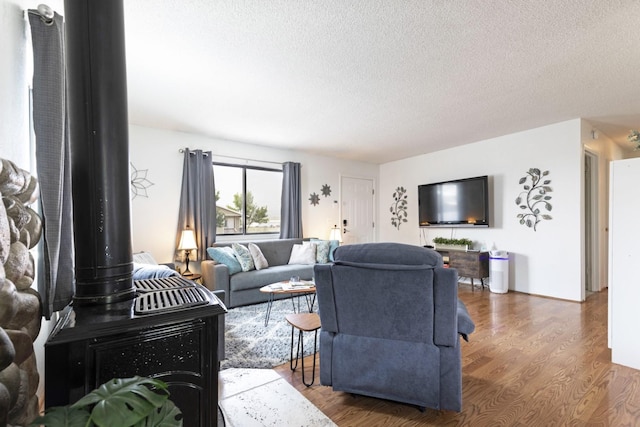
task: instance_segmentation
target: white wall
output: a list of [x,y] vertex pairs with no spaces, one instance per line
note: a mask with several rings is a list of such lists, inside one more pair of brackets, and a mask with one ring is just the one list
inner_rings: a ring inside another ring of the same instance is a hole
[[[454,148],[381,165],[379,191],[379,235],[381,241],[394,241],[415,244],[431,244],[435,236],[472,238],[478,248],[495,248],[509,251],[511,255],[510,268],[510,289],[522,292],[579,301],[581,297],[581,240],[582,168],[581,119],[577,119]],[[467,229],[437,228],[420,230],[418,226],[417,186],[422,184],[489,174],[492,191],[492,224],[491,228]],[[514,201],[522,189],[518,182],[530,167],[548,171],[552,189],[552,219],[538,224],[537,231],[519,224],[516,216],[520,210]],[[402,224],[399,230],[391,225],[389,209],[392,202],[391,196],[398,185],[407,188],[409,197],[408,223]]]
[[[281,163],[287,161],[301,162],[303,229],[303,236],[308,237],[328,238],[329,230],[338,220],[339,213],[337,201],[339,196],[339,176],[344,175],[378,178],[378,165],[360,162],[341,160],[289,150],[268,148],[205,137],[186,133],[169,131],[132,125],[130,129],[130,162],[139,170],[148,169],[147,178],[155,184],[147,189],[148,198],[137,197],[131,202],[132,216],[133,250],[151,252],[159,262],[169,262],[173,260],[182,174],[183,156],[178,149],[185,148],[212,151],[214,160],[232,163],[245,164],[241,161],[215,155],[219,155]],[[318,205],[312,206],[308,199],[313,191],[321,197]],[[322,197],[321,187],[326,184],[331,187],[331,196]],[[278,165],[250,162],[248,164],[278,167]],[[272,235],[267,238],[278,238]]]

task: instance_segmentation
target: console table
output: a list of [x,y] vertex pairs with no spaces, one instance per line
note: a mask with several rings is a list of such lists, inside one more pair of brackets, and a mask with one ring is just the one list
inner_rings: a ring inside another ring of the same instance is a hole
[[471,279],[472,290],[474,290],[474,279],[479,279],[483,289],[485,285],[484,278],[489,277],[489,252],[485,252],[452,250],[437,250],[443,257],[445,264],[451,268],[455,268],[458,272],[459,277],[467,277]]

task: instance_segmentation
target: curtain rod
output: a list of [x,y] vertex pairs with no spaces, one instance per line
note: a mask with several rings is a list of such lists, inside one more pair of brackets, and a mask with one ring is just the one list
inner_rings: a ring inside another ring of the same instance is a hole
[[45,4],[39,4],[37,8],[37,10],[30,10],[30,12],[32,12],[36,13],[40,16],[42,21],[47,25],[52,25],[55,14],[52,8]]
[[[269,161],[244,158],[231,156],[222,155],[216,154],[212,154],[212,157],[219,157],[238,160],[255,162],[264,163],[274,164],[278,165],[282,165],[282,162]],[[179,151],[180,153],[184,153],[185,150],[181,148]]]

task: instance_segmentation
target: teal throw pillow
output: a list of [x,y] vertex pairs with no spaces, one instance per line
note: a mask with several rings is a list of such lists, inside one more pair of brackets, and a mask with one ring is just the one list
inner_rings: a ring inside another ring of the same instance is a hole
[[320,263],[324,264],[329,262],[329,255],[331,242],[327,240],[320,240],[313,239],[310,241],[316,245],[316,263]]
[[333,262],[335,261],[334,257],[334,253],[335,251],[339,246],[340,242],[337,240],[330,240],[329,259],[329,261]]
[[248,248],[242,245],[237,243],[233,243],[232,248],[235,254],[236,258],[241,265],[242,271],[247,272],[245,271],[255,270],[255,265],[251,253]]
[[218,263],[226,265],[229,271],[229,275],[232,275],[242,271],[242,267],[236,258],[233,250],[229,247],[210,247],[206,249],[208,254],[211,259]]

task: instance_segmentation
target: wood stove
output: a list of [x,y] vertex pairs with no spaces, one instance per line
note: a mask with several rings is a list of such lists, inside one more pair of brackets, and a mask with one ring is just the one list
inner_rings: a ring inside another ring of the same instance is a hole
[[134,282],[132,278],[133,265],[131,244],[128,157],[128,129],[123,5],[121,0],[65,0],[67,58],[66,56],[73,199],[76,291],[72,303],[61,312],[60,318],[45,345],[45,407],[70,404],[111,378],[139,375],[157,378],[168,383],[172,399],[183,413],[185,427],[217,425],[218,317],[227,311],[223,304],[205,288],[181,277]]

